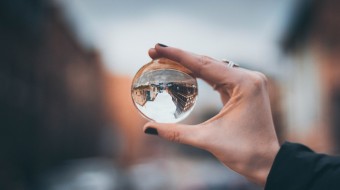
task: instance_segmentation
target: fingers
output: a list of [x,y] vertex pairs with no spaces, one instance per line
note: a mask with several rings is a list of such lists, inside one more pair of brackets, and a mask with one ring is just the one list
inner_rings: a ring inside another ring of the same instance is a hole
[[153,59],[155,59],[160,58],[160,57],[157,52],[154,48],[151,48],[148,53],[149,53],[149,56]]
[[201,131],[199,126],[191,125],[179,124],[165,123],[161,123],[149,122],[143,127],[143,131],[148,134],[157,135],[161,137],[170,141],[186,144],[198,147],[201,145],[199,132]]
[[211,84],[219,84],[227,82],[232,82],[239,77],[235,73],[235,69],[226,67],[225,63],[221,62],[209,57],[205,56],[198,55],[179,49],[165,46],[157,44],[154,48],[150,49],[149,52],[150,57],[154,58],[163,57],[170,59],[179,63],[191,70],[196,76],[205,80]]

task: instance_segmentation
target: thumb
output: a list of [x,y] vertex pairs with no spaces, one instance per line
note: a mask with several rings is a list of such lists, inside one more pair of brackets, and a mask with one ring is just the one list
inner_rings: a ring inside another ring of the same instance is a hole
[[197,125],[173,124],[175,123],[163,123],[149,122],[144,125],[143,129],[144,133],[153,135],[157,135],[167,140],[184,144],[192,145],[193,146],[200,147],[200,136],[199,134],[202,128]]

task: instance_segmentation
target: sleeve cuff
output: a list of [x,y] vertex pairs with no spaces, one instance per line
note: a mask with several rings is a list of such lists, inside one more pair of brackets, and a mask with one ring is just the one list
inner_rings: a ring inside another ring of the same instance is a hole
[[310,181],[308,180],[309,176],[308,174],[314,173],[307,171],[310,169],[308,161],[305,161],[305,159],[300,159],[306,156],[308,157],[308,154],[313,153],[313,151],[307,147],[296,143],[285,142],[281,147],[273,163],[273,165],[267,179],[267,184],[266,182],[265,190],[279,190],[283,189],[287,190],[296,189],[304,189],[305,185],[304,183]]
[[340,157],[314,153],[312,150],[305,146],[298,144],[286,142],[281,147],[274,161],[270,172],[267,178],[267,183],[264,190],[302,190],[300,189],[317,190],[323,189],[332,190],[338,190],[340,186],[339,175],[340,177]]

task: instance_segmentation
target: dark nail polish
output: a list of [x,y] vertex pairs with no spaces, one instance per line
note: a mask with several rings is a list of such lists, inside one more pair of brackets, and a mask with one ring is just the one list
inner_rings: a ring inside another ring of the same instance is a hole
[[169,46],[159,43],[158,44],[159,46],[163,47],[167,47]]
[[158,135],[158,133],[157,129],[150,127],[148,128],[144,131],[146,134],[154,135]]

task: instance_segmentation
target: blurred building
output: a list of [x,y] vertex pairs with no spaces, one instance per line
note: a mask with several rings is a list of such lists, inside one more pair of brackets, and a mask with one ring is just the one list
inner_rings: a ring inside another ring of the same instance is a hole
[[306,144],[318,151],[330,153],[340,153],[340,84],[339,43],[340,36],[339,25],[340,15],[339,11],[340,5],[339,1],[333,0],[301,0],[295,10],[296,13],[292,20],[291,25],[285,37],[283,45],[286,52],[290,53],[294,58],[291,71],[289,75],[285,94],[287,102],[288,113],[288,121],[290,128],[290,133],[293,140],[297,140]]
[[28,1],[24,0],[0,1],[0,34],[1,38],[0,47],[0,134],[0,189],[39,189],[41,175],[61,165],[66,161],[102,155],[100,145],[100,137],[106,123],[105,112],[103,105],[103,68],[96,52],[85,49],[79,45],[74,35],[63,21],[59,11],[47,1],[39,0]]
[[154,101],[158,93],[158,87],[157,87],[154,85],[142,85],[133,89],[132,95],[135,102],[141,106],[144,106],[147,101]]
[[187,84],[182,82],[173,82],[166,85],[168,86],[167,91],[172,98],[172,100],[176,106],[175,117],[176,118],[184,112],[185,112],[193,107],[197,96],[197,87],[191,84]]

